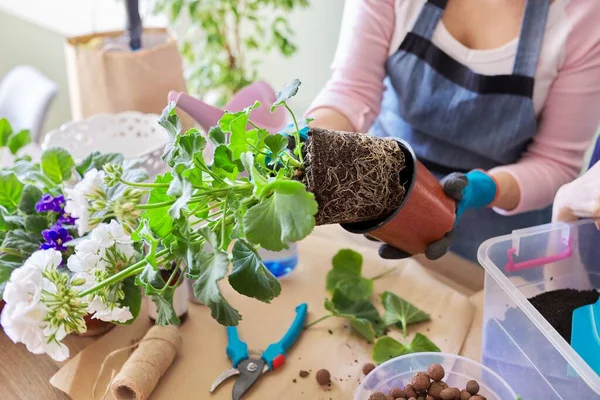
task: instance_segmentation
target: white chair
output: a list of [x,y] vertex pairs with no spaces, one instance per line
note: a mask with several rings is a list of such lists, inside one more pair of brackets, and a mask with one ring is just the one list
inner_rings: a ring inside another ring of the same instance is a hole
[[30,130],[32,141],[39,142],[41,132],[49,107],[57,92],[57,85],[33,67],[24,65],[15,67],[10,70],[0,82],[0,118],[6,118],[10,123],[15,131],[26,129]]

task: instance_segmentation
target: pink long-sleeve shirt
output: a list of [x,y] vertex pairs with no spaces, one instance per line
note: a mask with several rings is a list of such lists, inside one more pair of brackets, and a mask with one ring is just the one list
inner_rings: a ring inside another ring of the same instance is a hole
[[[513,175],[520,186],[521,198],[517,207],[509,213],[497,209],[503,214],[514,214],[549,206],[559,187],[577,177],[583,167],[583,157],[600,123],[600,0],[555,0],[551,6],[540,59],[535,78],[534,105],[539,121],[538,132],[533,142],[517,163],[496,168],[489,172],[505,171]],[[385,60],[397,49],[407,33],[413,26],[426,0],[347,0],[338,48],[332,66],[333,76],[310,107],[308,114],[317,109],[325,107],[335,109],[346,117],[357,131],[368,131],[380,111],[385,73]],[[511,74],[518,46],[517,38],[505,45],[491,50],[473,50],[466,47],[453,37],[440,21],[432,39],[434,44],[455,59],[478,73],[488,75]]]

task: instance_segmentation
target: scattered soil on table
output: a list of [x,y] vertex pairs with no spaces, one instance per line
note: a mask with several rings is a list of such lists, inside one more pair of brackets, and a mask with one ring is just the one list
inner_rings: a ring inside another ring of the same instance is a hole
[[309,376],[309,372],[307,371],[301,370],[300,372],[299,370],[299,375],[301,378],[305,378]]
[[404,182],[401,181],[400,174],[405,165],[405,156],[395,140],[374,137],[366,134],[342,132],[313,128],[308,133],[309,138],[304,148],[306,169],[302,181],[314,195],[319,207],[316,217],[316,225],[351,223],[378,219],[391,214],[401,205],[405,194]]
[[598,291],[594,290],[580,291],[572,289],[562,289],[544,293],[529,299],[531,303],[568,343],[571,343],[572,315],[574,310],[580,307],[596,303],[600,295]]

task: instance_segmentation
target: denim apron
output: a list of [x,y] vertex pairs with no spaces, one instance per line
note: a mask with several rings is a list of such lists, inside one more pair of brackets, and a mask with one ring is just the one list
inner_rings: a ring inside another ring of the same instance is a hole
[[[399,137],[407,141],[413,148],[420,161],[439,178],[453,172],[466,172],[477,168],[488,169],[517,162],[537,132],[537,124],[533,101],[534,81],[551,0],[528,0],[525,8],[513,74],[489,76],[478,74],[455,60],[434,45],[431,40],[435,30],[443,15],[447,0],[429,0],[422,9],[412,30],[407,35],[396,52],[389,57],[386,63],[387,74],[381,112],[371,130],[374,135]],[[514,230],[547,223],[551,218],[551,207],[546,209],[508,217],[500,215],[488,208],[477,210],[467,210],[458,221],[456,228],[456,239],[451,251],[471,260],[476,260],[478,247],[489,238],[510,233]]]

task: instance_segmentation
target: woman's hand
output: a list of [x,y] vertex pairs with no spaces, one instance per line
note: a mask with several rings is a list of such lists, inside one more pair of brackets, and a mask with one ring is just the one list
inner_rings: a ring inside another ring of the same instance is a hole
[[571,222],[581,218],[591,218],[596,221],[596,225],[600,230],[600,162],[598,162],[582,176],[575,180],[561,187],[555,197],[553,209],[553,221],[558,221]]

